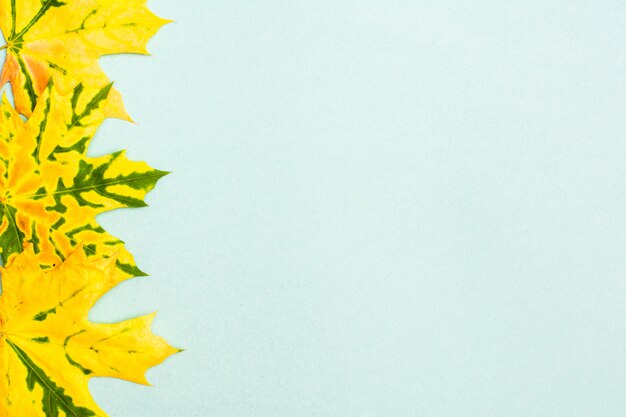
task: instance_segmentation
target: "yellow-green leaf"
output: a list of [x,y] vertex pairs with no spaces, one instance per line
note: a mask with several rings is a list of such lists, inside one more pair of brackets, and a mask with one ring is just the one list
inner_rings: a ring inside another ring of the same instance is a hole
[[51,84],[44,92],[30,119],[25,123],[5,98],[0,106],[0,253],[5,264],[14,255],[22,251],[25,244],[30,243],[42,267],[49,268],[57,265],[80,244],[87,255],[106,258],[117,254],[117,278],[122,279],[143,274],[136,266],[132,256],[124,247],[123,242],[107,233],[96,221],[96,214],[123,207],[145,207],[144,196],[166,172],[152,169],[145,163],[131,161],[121,152],[99,157],[86,157],[86,151],[92,137],[104,118],[104,109],[110,89],[110,84],[99,90],[88,89],[79,84],[69,95],[60,95]]
[[[109,80],[98,64],[98,58],[106,54],[129,53],[147,54],[146,43],[167,20],[159,18],[147,9],[144,0],[0,0],[0,29],[7,42],[7,56],[2,72],[2,83],[11,82],[17,110],[24,115],[30,115],[39,97],[51,77],[62,93],[67,93],[80,83],[88,87],[101,88],[108,84]],[[108,117],[128,118],[120,94],[113,90],[105,111]]]
[[88,319],[88,312],[99,298],[116,285],[114,258],[89,261],[83,251],[78,249],[69,256],[65,262],[55,268],[45,271],[38,267],[35,253],[29,248],[11,261],[7,268],[2,270],[2,293],[0,300],[0,415],[4,417],[102,417],[107,416],[95,403],[88,390],[88,380],[93,377],[114,377],[146,385],[145,372],[178,351],[161,338],[153,334],[150,329],[154,314],[112,324],[91,323]]

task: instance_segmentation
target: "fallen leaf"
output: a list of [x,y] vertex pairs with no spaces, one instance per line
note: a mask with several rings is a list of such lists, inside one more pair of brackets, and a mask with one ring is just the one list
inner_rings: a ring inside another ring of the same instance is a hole
[[[7,56],[2,71],[1,83],[11,82],[17,111],[29,117],[36,104],[37,99],[52,78],[62,94],[68,93],[78,84],[100,89],[110,82],[97,62],[102,55],[125,53],[147,54],[146,43],[167,21],[156,16],[146,6],[146,0],[0,0],[0,29],[6,41]],[[114,90],[105,110],[106,116],[129,119],[119,93]]]
[[112,324],[93,323],[88,320],[89,311],[98,299],[116,285],[114,258],[89,261],[82,250],[77,249],[61,265],[46,271],[38,267],[33,250],[29,248],[10,263],[2,272],[2,294],[0,298],[0,398],[0,415],[7,417],[57,417],[61,415],[72,417],[106,416],[91,397],[88,388],[88,380],[93,377],[112,377],[148,385],[145,375],[147,370],[179,351],[168,344],[164,339],[153,334],[150,329],[154,314]]
[[143,207],[146,194],[166,172],[152,169],[146,163],[130,161],[122,151],[99,157],[86,157],[87,148],[98,127],[104,119],[104,109],[111,86],[107,85],[99,90],[88,89],[79,84],[71,94],[61,96],[51,83],[43,93],[31,118],[25,123],[5,98],[0,106],[0,252],[5,265],[10,257],[22,251],[26,242],[31,244],[41,266],[48,269],[57,265],[80,244],[88,256],[106,258],[117,254],[117,278],[121,280],[133,276],[145,275],[135,264],[133,257],[124,247],[124,243],[106,232],[96,221],[96,214],[123,207]]

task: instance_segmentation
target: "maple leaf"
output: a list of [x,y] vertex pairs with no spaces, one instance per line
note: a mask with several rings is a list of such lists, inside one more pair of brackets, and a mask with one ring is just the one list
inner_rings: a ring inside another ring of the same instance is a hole
[[162,338],[154,335],[150,329],[154,314],[112,324],[91,323],[88,319],[89,311],[98,299],[116,285],[114,258],[89,261],[82,250],[76,250],[61,265],[49,270],[42,270],[37,264],[33,248],[29,248],[14,259],[2,272],[2,294],[0,298],[0,398],[0,415],[7,417],[43,416],[54,417],[61,415],[79,417],[102,416],[106,415],[95,403],[88,390],[88,380],[93,377],[114,377],[146,385],[145,372],[179,350],[172,347]]
[[25,244],[30,242],[41,266],[47,268],[57,265],[80,244],[88,256],[107,257],[117,254],[118,280],[145,274],[135,265],[132,255],[124,248],[124,243],[106,232],[96,221],[96,214],[123,207],[142,207],[146,205],[143,198],[166,172],[152,169],[146,163],[130,161],[122,151],[99,157],[87,157],[86,152],[93,135],[104,119],[104,108],[111,85],[98,90],[88,89],[79,84],[69,95],[60,95],[51,83],[42,96],[30,119],[25,123],[5,98],[0,105],[0,247],[2,260],[6,264],[11,256],[22,251]]
[[[158,17],[148,10],[143,0],[0,0],[0,28],[6,40],[7,55],[2,72],[1,84],[11,81],[17,110],[28,117],[51,77],[62,93],[67,93],[80,83],[88,87],[101,88],[108,84],[109,80],[98,64],[99,57],[109,54],[126,53],[147,54],[146,43],[168,21]],[[129,119],[118,91],[112,91],[105,112],[107,116]]]

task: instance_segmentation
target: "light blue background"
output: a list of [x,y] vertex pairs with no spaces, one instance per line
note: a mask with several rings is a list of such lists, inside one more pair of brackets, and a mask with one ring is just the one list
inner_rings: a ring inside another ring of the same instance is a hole
[[115,212],[100,218],[107,229],[127,241],[140,266],[154,276],[122,284],[97,306],[93,319],[118,320],[159,308],[155,331],[187,350],[149,373],[154,389],[108,379],[91,383],[94,395],[113,417],[310,417],[321,416],[362,417],[624,417],[626,401],[626,6],[623,1],[386,0],[382,1],[150,0],[151,9],[178,22],[163,29],[150,45],[154,57],[107,57],[102,62],[139,125],[108,120],[94,142],[93,155],[128,147],[130,157],[173,171],[148,198],[151,208]]

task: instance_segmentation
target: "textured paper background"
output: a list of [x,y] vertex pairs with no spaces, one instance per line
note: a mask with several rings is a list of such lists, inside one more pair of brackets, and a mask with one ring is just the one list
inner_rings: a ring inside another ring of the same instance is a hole
[[149,196],[150,208],[113,213],[100,219],[110,232],[125,239],[140,265],[154,276],[126,283],[99,304],[92,317],[102,320],[120,319],[159,308],[156,331],[188,351],[149,373],[155,389],[109,380],[90,384],[104,409],[116,417],[312,417],[316,416],[499,417],[622,417],[626,406],[626,57],[626,5],[619,1],[351,1],[183,1],[149,0],[153,11],[176,20],[150,43],[154,57],[115,57],[102,60],[107,72],[117,83],[138,126],[108,120],[96,139],[92,154],[128,147],[130,156],[174,172]]

